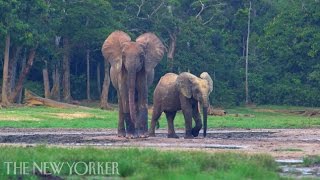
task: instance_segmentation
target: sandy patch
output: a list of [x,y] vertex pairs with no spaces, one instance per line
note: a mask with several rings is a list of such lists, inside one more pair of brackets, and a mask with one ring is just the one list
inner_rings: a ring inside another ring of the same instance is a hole
[[28,117],[22,116],[24,117],[19,116],[11,115],[0,114],[0,121],[38,121],[41,119],[33,117],[30,117],[26,116]]
[[279,113],[280,111],[279,110],[265,109],[254,109],[255,112],[260,112],[273,113]]
[[87,118],[94,117],[94,115],[89,113],[79,112],[75,112],[77,113],[50,113],[51,116],[57,117],[63,119],[70,119],[83,118]]

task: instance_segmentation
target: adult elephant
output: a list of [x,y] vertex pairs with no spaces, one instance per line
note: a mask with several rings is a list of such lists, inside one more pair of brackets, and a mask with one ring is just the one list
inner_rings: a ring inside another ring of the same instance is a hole
[[118,136],[123,137],[127,136],[128,138],[141,137],[147,137],[148,127],[147,123],[148,117],[147,109],[148,105],[148,86],[152,83],[154,76],[154,69],[158,63],[159,63],[163,56],[165,48],[159,38],[154,33],[146,33],[139,36],[134,43],[131,39],[129,35],[121,31],[112,32],[105,41],[102,47],[102,53],[106,61],[110,62],[111,66],[110,73],[111,80],[113,85],[117,90],[119,110],[118,129]]

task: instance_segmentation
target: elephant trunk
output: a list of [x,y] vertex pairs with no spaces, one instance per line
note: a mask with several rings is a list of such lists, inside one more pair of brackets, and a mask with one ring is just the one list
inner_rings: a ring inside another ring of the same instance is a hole
[[202,102],[203,108],[203,136],[206,137],[207,127],[207,118],[209,103],[209,101],[206,95],[205,97],[204,95],[203,100],[203,104]]
[[206,137],[207,127],[207,119],[208,107],[203,107],[203,136]]
[[132,120],[133,124],[134,126],[136,122],[136,115],[135,98],[135,88],[136,74],[134,73],[129,73],[129,78],[128,76],[129,84],[129,107],[131,122]]

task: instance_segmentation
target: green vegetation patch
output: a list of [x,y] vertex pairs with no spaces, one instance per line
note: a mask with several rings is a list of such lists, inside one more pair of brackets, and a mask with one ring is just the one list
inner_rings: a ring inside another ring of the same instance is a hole
[[[162,151],[151,149],[138,149],[134,148],[122,149],[97,149],[89,147],[83,148],[62,148],[41,146],[33,147],[9,147],[5,146],[0,148],[0,162],[27,162],[30,164],[35,163],[40,164],[44,162],[67,162],[71,164],[75,162],[82,162],[86,164],[92,162],[96,163],[101,162],[116,162],[119,174],[116,173],[110,176],[124,177],[132,179],[279,179],[277,172],[277,165],[272,157],[267,155],[253,155],[234,153],[209,153],[201,151]],[[42,173],[33,174],[32,168],[28,171],[29,175],[16,175],[12,174],[13,170],[9,168],[9,176],[7,166],[1,164],[0,169],[0,179],[16,178],[23,177],[23,179],[34,179]],[[69,174],[69,168],[64,165],[59,174],[52,174],[52,176],[58,176],[64,178],[68,178],[76,175],[76,173]],[[88,172],[82,176],[89,178],[93,176]],[[95,174],[94,176],[100,179],[106,175]],[[78,172],[87,172],[79,166]],[[54,172],[50,166],[47,171]]]
[[278,151],[282,152],[287,151],[291,152],[304,151],[302,149],[294,148],[278,148],[280,149],[276,149],[272,151]]
[[[91,110],[73,109],[63,109],[44,107],[25,107],[2,109],[0,112],[0,127],[32,128],[117,128],[118,122],[118,110],[108,111],[92,108]],[[299,114],[287,113],[292,110],[307,109],[303,107],[292,107],[270,106],[263,106],[254,108],[238,107],[225,110],[229,113],[225,116],[208,116],[208,127],[211,128],[289,128],[305,128],[320,127],[320,117],[316,116],[310,117]],[[179,112],[176,117],[174,122],[176,128],[184,128],[184,118],[181,112]],[[164,112],[159,120],[161,128],[167,128],[167,123]],[[149,122],[151,118],[151,114],[149,114]]]
[[320,155],[316,156],[310,156],[304,157],[303,162],[304,166],[316,166],[314,165],[320,166]]

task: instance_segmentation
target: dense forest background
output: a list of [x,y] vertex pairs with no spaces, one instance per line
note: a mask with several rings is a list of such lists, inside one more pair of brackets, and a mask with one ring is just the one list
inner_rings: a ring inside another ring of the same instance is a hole
[[[1,59],[0,64],[2,90],[1,101],[3,105],[20,102],[23,96],[22,89],[27,88],[40,95],[56,100],[69,102],[73,100],[102,100],[102,106],[106,107],[106,99],[112,103],[116,103],[116,93],[109,81],[108,72],[109,65],[105,64],[100,49],[107,36],[115,30],[122,30],[129,34],[133,39],[143,33],[150,31],[156,33],[166,46],[167,52],[160,64],[156,68],[155,80],[150,91],[149,99],[152,103],[152,93],[154,88],[161,76],[168,72],[178,72],[189,71],[197,76],[204,71],[208,72],[214,80],[214,91],[210,99],[212,104],[216,106],[228,106],[245,104],[245,95],[246,49],[248,53],[248,86],[249,102],[257,104],[279,104],[309,106],[320,106],[320,0],[157,0],[9,0],[0,0],[0,55]],[[247,49],[247,39],[249,39],[249,45]]]

